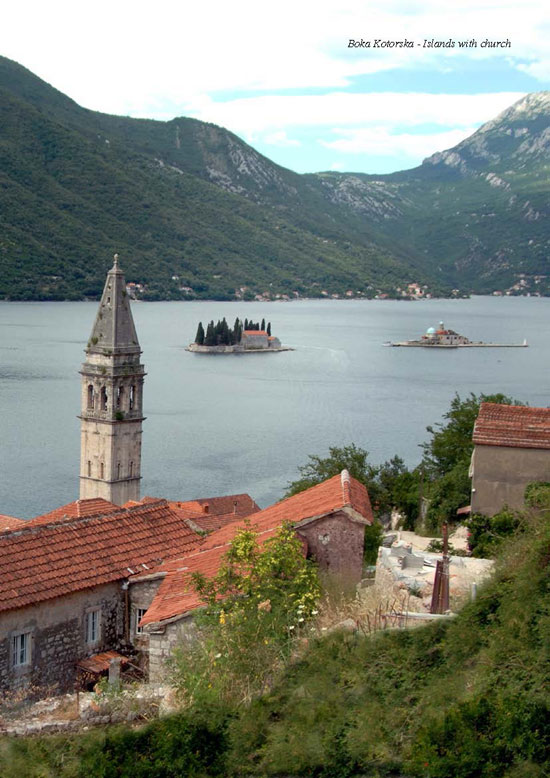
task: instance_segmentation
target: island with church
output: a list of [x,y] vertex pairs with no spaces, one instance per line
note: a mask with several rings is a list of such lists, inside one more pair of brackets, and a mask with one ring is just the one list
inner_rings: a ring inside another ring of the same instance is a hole
[[273,353],[293,350],[292,348],[283,346],[278,338],[271,334],[271,322],[266,323],[264,318],[259,324],[245,318],[244,322],[237,317],[232,329],[224,318],[215,324],[213,320],[209,322],[205,331],[202,322],[199,322],[194,343],[189,344],[186,350],[197,353],[211,353],[215,354],[238,353]]

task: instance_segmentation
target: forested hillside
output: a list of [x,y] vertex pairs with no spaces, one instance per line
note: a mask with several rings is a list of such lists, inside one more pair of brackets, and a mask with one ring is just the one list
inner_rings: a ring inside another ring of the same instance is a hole
[[226,129],[185,117],[166,122],[105,115],[81,107],[16,63],[0,57],[0,299],[78,299],[98,296],[111,255],[118,250],[128,281],[143,285],[145,299],[243,298],[345,295],[374,297],[378,292],[399,296],[409,283],[417,283],[433,294],[449,294],[452,288],[476,292],[549,293],[547,255],[550,244],[549,216],[550,100],[548,92],[529,95],[455,148],[432,156],[416,169],[384,176],[347,173],[296,174],[273,163]]

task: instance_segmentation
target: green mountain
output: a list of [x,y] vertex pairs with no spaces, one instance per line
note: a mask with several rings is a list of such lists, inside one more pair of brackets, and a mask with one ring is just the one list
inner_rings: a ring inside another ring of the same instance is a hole
[[454,149],[431,157],[416,169],[386,176],[328,173],[300,175],[276,165],[224,128],[184,117],[165,122],[112,116],[84,109],[16,63],[0,57],[0,299],[76,299],[99,296],[110,255],[119,251],[128,280],[145,285],[148,299],[211,298],[345,294],[372,296],[380,291],[392,293],[409,282],[425,283],[433,293],[447,293],[453,288],[485,292],[522,282],[520,288],[548,291],[545,267],[549,114],[549,94],[530,95]]
[[115,250],[121,254],[127,279],[147,286],[149,298],[196,297],[233,298],[236,292],[246,297],[256,292],[313,294],[358,291],[373,294],[371,287],[390,289],[400,279],[412,277],[427,280],[429,274],[413,268],[409,254],[380,247],[355,213],[334,206],[302,177],[275,165],[223,128],[186,118],[163,122],[111,116],[84,109],[15,63],[0,57],[0,296],[16,299],[58,299],[100,295],[107,261]]
[[[550,286],[548,262],[550,201],[550,91],[526,96],[451,150],[434,154],[415,169],[378,177],[355,174],[324,174],[322,178],[332,197],[364,215],[368,222],[392,234],[402,245],[412,245],[424,256],[429,267],[439,272],[442,282],[484,293],[516,286],[516,290],[548,293]],[[392,208],[383,209],[382,204],[389,200]]]

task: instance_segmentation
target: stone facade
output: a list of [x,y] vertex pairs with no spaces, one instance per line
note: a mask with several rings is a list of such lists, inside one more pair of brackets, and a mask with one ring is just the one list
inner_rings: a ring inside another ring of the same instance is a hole
[[[118,648],[124,633],[124,601],[120,584],[108,584],[54,599],[44,603],[0,614],[0,691],[5,692],[24,687],[39,694],[45,690],[49,693],[71,691],[74,687],[76,676],[76,663],[81,659],[105,650]],[[18,657],[14,656],[15,651],[21,652]],[[96,630],[90,629],[93,621]],[[21,636],[25,636],[22,645]]]
[[143,393],[144,369],[140,362],[140,348],[126,291],[124,277],[115,254],[115,264],[108,274],[103,294],[86,352],[86,362],[82,365],[80,495],[81,499],[100,497],[121,506],[129,500],[139,500],[141,471],[141,444],[143,413]]
[[323,575],[338,578],[340,585],[353,587],[362,579],[363,554],[365,526],[364,522],[356,521],[344,510],[340,510],[298,527],[297,532],[307,541],[308,549],[308,554],[316,560]]
[[471,468],[472,478],[472,487],[471,508],[472,512],[492,516],[501,510],[505,505],[513,509],[521,509],[524,505],[524,494],[527,484],[536,481],[550,481],[550,450],[544,449],[475,445]]
[[166,675],[166,663],[176,647],[183,643],[192,641],[196,639],[196,626],[191,615],[187,615],[164,625],[157,631],[149,633],[149,682],[154,683],[163,683]]
[[147,678],[149,672],[149,662],[150,634],[139,627],[139,620],[152,603],[153,599],[159,588],[162,578],[157,577],[150,580],[142,580],[130,583],[129,590],[129,639],[137,652],[136,662]]

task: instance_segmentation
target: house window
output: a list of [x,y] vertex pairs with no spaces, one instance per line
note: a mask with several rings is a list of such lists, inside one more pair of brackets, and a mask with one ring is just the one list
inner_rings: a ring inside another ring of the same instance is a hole
[[138,625],[145,614],[147,610],[146,608],[137,608],[135,612],[135,634],[140,635],[144,634],[144,629]]
[[30,646],[31,636],[31,632],[23,632],[12,636],[12,660],[13,667],[20,667],[30,664],[31,652]]
[[99,642],[100,634],[100,618],[101,610],[99,608],[86,612],[86,643],[92,645]]

